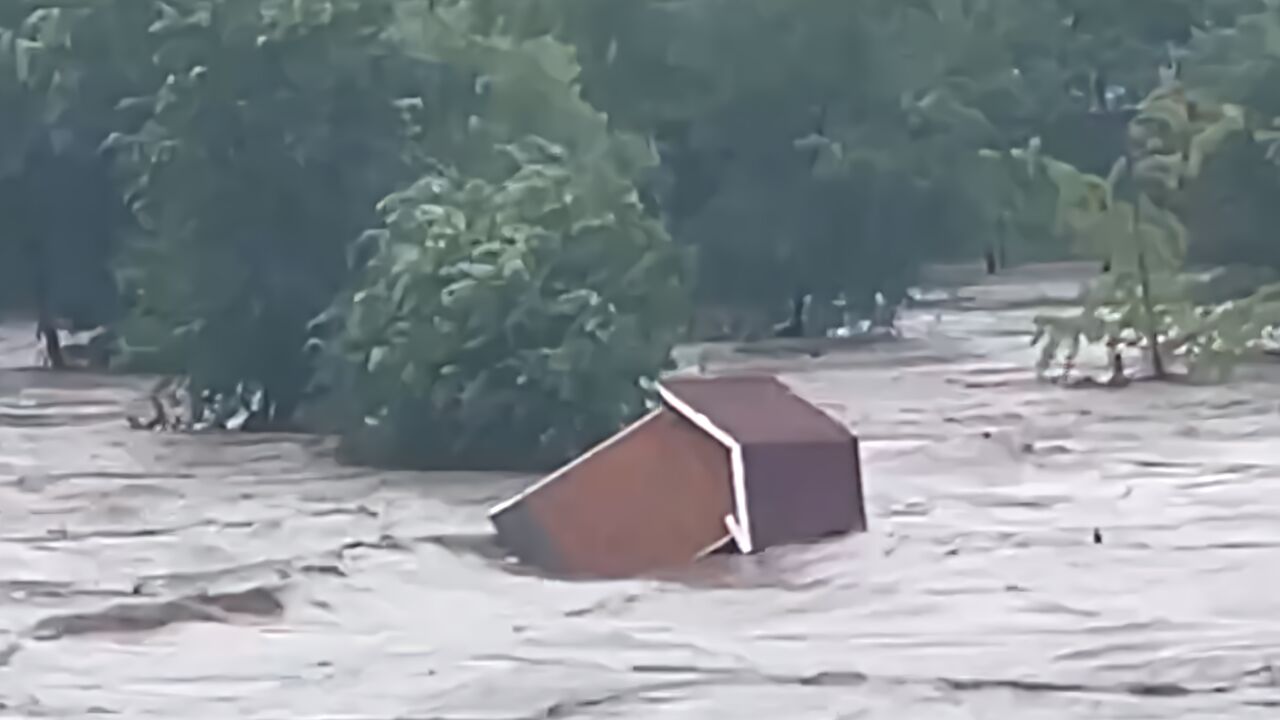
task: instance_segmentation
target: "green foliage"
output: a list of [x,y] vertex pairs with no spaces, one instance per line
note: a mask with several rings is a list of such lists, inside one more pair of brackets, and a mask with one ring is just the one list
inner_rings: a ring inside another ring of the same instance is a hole
[[1102,202],[1106,194],[1105,183],[1043,153],[1039,139],[1035,138],[1025,147],[1005,151],[987,148],[980,151],[965,191],[973,206],[980,209],[984,226],[997,236],[1001,245],[1020,243],[1026,253],[1052,257],[1071,244],[1079,234],[1077,226],[1082,216],[1089,216],[1093,207]]
[[[682,321],[684,266],[657,221],[637,202],[633,180],[656,160],[644,139],[615,133],[573,86],[579,72],[573,49],[545,37],[516,38],[479,31],[479,3],[396,0],[193,0],[183,3],[147,1],[0,9],[0,98],[22,113],[5,113],[0,158],[16,190],[2,194],[7,218],[33,191],[65,203],[56,186],[36,182],[48,160],[26,165],[50,128],[69,128],[79,147],[99,148],[117,169],[116,189],[138,223],[122,249],[100,242],[131,311],[119,324],[129,368],[188,375],[193,394],[262,388],[276,421],[289,421],[301,404],[317,369],[306,351],[310,323],[319,312],[393,282],[425,292],[456,269],[471,240],[458,237],[450,253],[395,267],[393,278],[381,255],[362,265],[370,248],[352,242],[391,213],[400,219],[386,227],[388,248],[424,241],[406,221],[409,205],[462,202],[462,196],[426,197],[438,179],[473,190],[488,182],[490,199],[467,196],[464,210],[504,222],[519,219],[530,233],[510,260],[530,265],[524,293],[542,292],[561,309],[528,307],[528,313],[568,313],[574,301],[592,293],[603,302],[581,310],[586,329],[556,328],[554,319],[533,320],[513,338],[541,344],[551,376],[537,376],[538,393],[516,383],[520,376],[475,366],[474,343],[485,337],[481,355],[499,365],[517,347],[492,343],[502,327],[519,328],[515,318],[495,317],[480,294],[474,306],[415,294],[421,306],[395,327],[420,343],[435,330],[433,309],[464,322],[432,352],[451,358],[463,374],[429,374],[430,353],[412,391],[440,399],[467,380],[466,423],[437,433],[435,463],[469,456],[499,463],[512,454],[480,455],[473,431],[492,430],[499,417],[475,413],[476,404],[529,401],[506,427],[531,455],[548,458],[615,428],[641,410],[640,379],[653,376],[669,354],[671,329]],[[402,438],[445,416],[397,402],[385,385],[388,372],[363,365],[360,383],[333,390],[324,421],[344,428],[394,408],[383,429]],[[527,135],[561,148],[559,161],[545,158],[515,174],[496,149]],[[377,338],[359,320],[333,341],[333,349],[371,343],[400,347],[401,336]],[[498,292],[511,310],[525,310],[511,284]],[[352,356],[332,351],[322,354],[329,371]],[[609,340],[604,350],[583,345],[590,338]],[[22,249],[6,234],[0,250]],[[552,192],[573,194],[556,206]]]
[[346,245],[371,221],[375,201],[408,176],[412,164],[405,147],[413,119],[397,105],[398,92],[427,74],[395,52],[385,33],[393,5],[383,0],[341,0],[321,4],[263,0],[220,0],[166,7],[138,39],[149,45],[160,84],[150,92],[121,100],[121,105],[146,111],[146,119],[135,129],[114,134],[104,146],[117,156],[127,179],[125,190],[144,232],[129,248],[125,265],[133,276],[139,329],[145,320],[164,329],[159,353],[179,356],[195,387],[228,391],[241,381],[264,387],[284,419],[296,408],[309,373],[302,352],[307,321],[326,306],[343,282]]
[[0,282],[18,291],[8,300],[15,304],[40,307],[82,326],[109,322],[117,316],[116,295],[109,262],[120,235],[130,223],[106,163],[96,151],[110,125],[116,95],[130,80],[118,72],[117,60],[144,58],[116,29],[147,19],[148,4],[25,3],[6,4],[0,23],[0,125]]
[[1104,257],[1110,272],[1086,288],[1080,313],[1070,317],[1039,316],[1034,343],[1042,346],[1039,369],[1046,372],[1060,356],[1068,373],[1083,345],[1101,343],[1142,347],[1149,357],[1154,375],[1163,379],[1172,360],[1180,363],[1195,377],[1222,378],[1241,355],[1256,349],[1267,331],[1280,320],[1280,286],[1267,286],[1245,300],[1202,307],[1193,301],[1193,282],[1182,275],[1187,253],[1187,232],[1176,212],[1188,183],[1196,179],[1210,156],[1227,141],[1245,131],[1242,109],[1232,106],[1192,111],[1181,84],[1171,83],[1151,93],[1130,125],[1131,152],[1118,160],[1108,180],[1068,173],[1061,176],[1063,189],[1094,202],[1064,205],[1070,226],[1089,250]]
[[[1192,301],[1201,280],[1179,275],[1155,276],[1152,283],[1156,290],[1145,296],[1133,273],[1117,273],[1098,280],[1087,290],[1081,312],[1073,317],[1045,316],[1037,318],[1037,342],[1043,344],[1039,370],[1047,373],[1055,362],[1061,361],[1064,374],[1072,372],[1081,349],[1088,344],[1149,348],[1149,334],[1158,337],[1158,351],[1165,361],[1182,367],[1193,380],[1215,382],[1226,380],[1241,359],[1266,347],[1272,331],[1280,324],[1280,285],[1266,285],[1243,299],[1216,304],[1198,304]],[[1149,299],[1153,309],[1149,315],[1146,308]]]
[[1280,210],[1274,200],[1280,188],[1280,173],[1276,172],[1280,156],[1276,118],[1280,113],[1280,95],[1276,84],[1280,71],[1280,10],[1272,3],[1257,2],[1233,19],[1197,35],[1187,48],[1186,81],[1207,101],[1238,104],[1246,109],[1245,122],[1249,132],[1235,137],[1207,163],[1201,179],[1189,190],[1186,217],[1192,236],[1192,258],[1213,263],[1248,263],[1280,268],[1280,248],[1271,230],[1280,218]]
[[[1275,245],[1261,235],[1280,173],[1280,95],[1276,83],[1280,10],[1264,0],[50,0],[11,0],[0,5],[0,291],[93,323],[113,319],[117,294],[128,312],[119,324],[129,367],[189,375],[195,391],[263,387],[277,420],[290,419],[312,385],[326,421],[402,456],[437,464],[524,455],[540,463],[571,453],[641,412],[644,381],[663,366],[689,294],[699,303],[771,314],[800,289],[869,313],[876,292],[900,300],[925,261],[969,259],[996,245],[1016,261],[1080,254],[1110,261],[1113,272],[1090,289],[1080,318],[1043,321],[1047,356],[1108,338],[1199,365],[1250,346],[1275,306],[1267,293],[1227,306],[1194,303],[1183,270],[1190,247],[1225,247],[1221,260],[1270,257]],[[1097,107],[1097,85],[1119,85],[1119,106],[1153,88],[1171,45],[1181,47],[1194,105],[1175,88],[1163,88],[1136,110]],[[311,320],[325,311],[340,325],[321,338]]]
[[965,167],[979,147],[1000,140],[1000,126],[1025,124],[1037,103],[1025,91],[1040,86],[1042,66],[1029,62],[1027,76],[1010,72],[1011,57],[1035,48],[1013,37],[1018,29],[1055,26],[1043,9],[1008,1],[846,3],[706,0],[702,2],[514,0],[484,3],[486,25],[520,37],[550,30],[580,50],[584,96],[609,114],[612,123],[654,136],[663,164],[649,184],[677,241],[699,250],[696,290],[700,302],[774,311],[801,286],[823,299],[842,293],[868,309],[876,290],[900,298],[923,258],[960,255],[981,244],[979,218],[963,197]]
[[364,236],[373,256],[355,278],[355,292],[342,298],[335,311],[342,320],[334,378],[360,406],[365,426],[357,439],[372,440],[402,460],[439,464],[446,460],[474,465],[519,458],[539,465],[561,460],[597,441],[642,411],[647,394],[639,381],[654,379],[667,359],[685,312],[681,290],[682,260],[659,223],[647,216],[630,187],[577,171],[562,147],[531,139],[502,148],[508,168],[491,178],[467,176],[447,167],[381,202],[385,226]]
[[1280,115],[1280,91],[1276,87],[1276,81],[1280,76],[1280,10],[1273,1],[1248,3],[1255,6],[1233,17],[1232,21],[1196,34],[1187,50],[1186,80],[1206,95],[1220,102],[1236,103],[1252,110],[1267,118]]
[[[991,162],[975,154],[982,148],[1005,154],[1060,122],[1080,124],[1092,95],[1089,78],[1099,73],[1137,97],[1156,82],[1156,65],[1168,57],[1168,46],[1249,8],[1245,0],[1156,0],[1122,3],[1081,0],[930,0],[846,3],[762,0],[667,2],[659,0],[490,0],[484,22],[516,35],[552,31],[577,46],[584,61],[583,93],[621,125],[655,135],[664,162],[655,186],[676,239],[700,250],[697,292],[703,303],[777,306],[800,285],[823,297],[842,293],[864,306],[877,289],[898,298],[925,260],[970,258],[997,236],[1021,258],[1063,256],[1046,186],[1027,193],[992,175]],[[1090,130],[1071,142],[1067,163],[1107,146]],[[1123,126],[1110,135],[1123,142]]]

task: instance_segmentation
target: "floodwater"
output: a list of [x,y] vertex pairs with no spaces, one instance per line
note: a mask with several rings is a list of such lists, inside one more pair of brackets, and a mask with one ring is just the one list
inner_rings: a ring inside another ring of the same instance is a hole
[[[1252,366],[1231,386],[1200,388],[1140,384],[1121,391],[1059,389],[1033,380],[1027,300],[1069,292],[1073,284],[1028,271],[964,293],[969,299],[908,316],[905,341],[811,359],[756,358],[861,433],[871,528],[865,535],[743,558],[719,558],[661,579],[569,583],[515,570],[493,549],[484,509],[526,479],[385,472],[337,466],[322,441],[289,437],[152,434],[127,430],[121,413],[145,391],[145,380],[0,370],[0,717],[528,720],[554,718],[853,720],[1049,719],[1212,720],[1280,717],[1280,585],[1272,585],[1280,555],[1280,367]],[[10,366],[31,362],[30,329],[11,325],[0,336],[0,355]],[[725,352],[702,353],[715,371]]]

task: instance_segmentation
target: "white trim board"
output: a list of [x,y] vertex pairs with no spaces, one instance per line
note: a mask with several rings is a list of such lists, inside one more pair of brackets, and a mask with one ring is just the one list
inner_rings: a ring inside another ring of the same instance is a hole
[[746,491],[743,452],[741,444],[728,433],[713,423],[710,418],[695,409],[659,383],[657,388],[663,402],[726,447],[730,454],[731,477],[736,515],[736,533],[732,523],[728,527],[741,552],[746,555],[752,553],[754,548]]
[[709,556],[728,542],[734,541],[732,535],[726,534],[698,553],[695,557],[695,559],[700,560]]
[[492,507],[488,513],[488,517],[492,518],[520,502],[541,488],[562,477],[595,456],[607,450],[625,439],[658,416],[665,408],[659,407],[649,412],[643,417],[594,447],[546,477],[530,486],[518,494]]

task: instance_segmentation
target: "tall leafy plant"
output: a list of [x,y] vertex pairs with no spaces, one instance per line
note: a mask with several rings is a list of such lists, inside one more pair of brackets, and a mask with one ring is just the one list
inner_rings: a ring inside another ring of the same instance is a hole
[[1207,158],[1225,141],[1244,130],[1243,115],[1238,106],[1208,107],[1191,104],[1181,83],[1173,81],[1156,90],[1144,101],[1130,127],[1130,151],[1116,163],[1107,181],[1081,174],[1061,174],[1063,192],[1086,201],[1070,207],[1073,227],[1089,250],[1106,261],[1108,272],[1085,289],[1081,313],[1074,316],[1042,316],[1036,319],[1037,331],[1034,342],[1042,346],[1040,368],[1045,371],[1060,359],[1069,373],[1083,344],[1104,343],[1113,351],[1115,382],[1123,381],[1118,348],[1125,345],[1142,348],[1156,379],[1166,379],[1175,360],[1197,376],[1223,377],[1235,359],[1254,348],[1278,319],[1280,289],[1267,286],[1245,300],[1210,306],[1198,305],[1193,298],[1194,280],[1183,274],[1187,245],[1186,229],[1178,215],[1187,183],[1198,177]]
[[361,409],[358,426],[349,429],[350,447],[375,446],[399,459],[436,464],[489,465],[517,460],[540,465],[564,459],[638,415],[646,401],[645,379],[653,379],[666,361],[685,313],[682,291],[683,259],[658,222],[647,214],[629,184],[593,174],[560,146],[529,138],[499,148],[500,169],[485,177],[443,167],[383,201],[379,208],[385,224],[362,239],[370,258],[333,311],[340,322],[325,380]]
[[295,411],[311,372],[303,352],[306,323],[326,306],[344,282],[346,245],[372,222],[375,202],[411,175],[415,159],[411,137],[433,69],[404,55],[386,36],[395,8],[391,0],[337,0],[321,3],[280,0],[199,0],[180,4],[157,3],[161,15],[143,33],[163,83],[151,92],[125,100],[123,106],[143,109],[145,118],[138,127],[113,135],[106,147],[118,157],[128,181],[125,191],[144,231],[126,257],[136,310],[125,336],[138,346],[152,346],[165,369],[189,374],[196,389],[228,391],[238,384],[256,385],[267,393],[272,414],[284,421]]
[[52,364],[62,364],[55,324],[84,327],[113,322],[120,312],[112,269],[115,251],[131,224],[110,171],[110,162],[97,148],[116,123],[118,100],[149,81],[147,45],[139,41],[153,10],[152,3],[16,3],[7,4],[0,12],[0,124],[0,273],[11,300],[36,311]]

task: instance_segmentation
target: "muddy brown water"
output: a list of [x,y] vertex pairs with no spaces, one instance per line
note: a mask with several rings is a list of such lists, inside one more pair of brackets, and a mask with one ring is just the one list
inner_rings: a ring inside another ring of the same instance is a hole
[[[147,387],[143,379],[34,372],[29,328],[9,325],[0,333],[0,377],[0,717],[529,720],[540,718],[1012,719],[1280,718],[1280,427],[1280,369],[1258,365],[1227,387],[1135,386],[1123,391],[1066,391],[1034,382],[1027,336],[1031,299],[1069,296],[1072,282],[1027,271],[985,287],[965,289],[956,303],[909,315],[903,342],[809,358],[752,356],[861,433],[872,530],[868,534],[746,558],[721,558],[659,578],[614,582],[564,582],[513,569],[492,545],[484,510],[526,478],[384,472],[336,465],[322,440],[279,436],[189,436],[130,432],[121,415]],[[724,348],[688,349],[716,367],[734,360]]]

